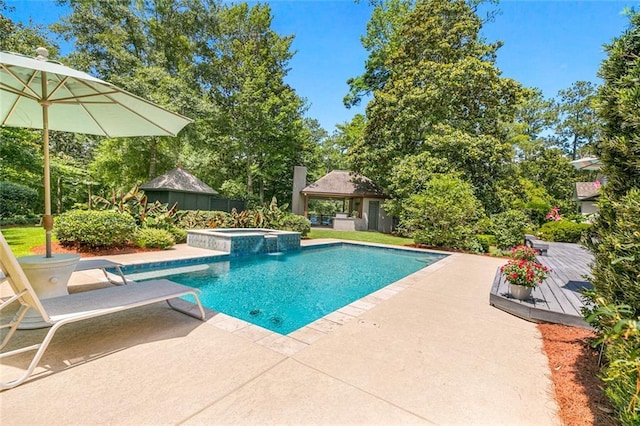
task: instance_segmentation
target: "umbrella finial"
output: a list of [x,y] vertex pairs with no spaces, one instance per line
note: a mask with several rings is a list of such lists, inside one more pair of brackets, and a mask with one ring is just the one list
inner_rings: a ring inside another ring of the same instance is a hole
[[43,47],[40,47],[36,49],[37,56],[36,59],[39,60],[48,60],[49,53],[47,49]]

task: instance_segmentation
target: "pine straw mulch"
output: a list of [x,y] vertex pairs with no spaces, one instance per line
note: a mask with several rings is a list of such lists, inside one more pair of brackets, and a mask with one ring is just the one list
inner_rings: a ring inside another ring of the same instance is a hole
[[[559,417],[566,426],[615,426],[616,422],[612,418],[610,405],[602,390],[603,383],[598,377],[598,352],[590,346],[589,342],[595,335],[592,331],[575,327],[571,327],[555,324],[537,324],[542,335],[544,352],[548,358],[554,386],[555,398],[560,408]],[[79,251],[73,248],[66,248],[54,242],[51,249],[55,253],[75,253],[87,257],[156,251],[159,249],[145,249],[134,246],[86,251]],[[32,252],[36,254],[45,254],[45,245],[33,248]]]
[[554,324],[537,324],[542,335],[544,351],[548,358],[554,386],[555,398],[560,408],[559,417],[566,426],[613,426],[617,423],[613,420],[611,407],[602,390],[603,384],[598,377],[598,351],[590,347],[589,340],[596,336],[592,331],[580,328]]

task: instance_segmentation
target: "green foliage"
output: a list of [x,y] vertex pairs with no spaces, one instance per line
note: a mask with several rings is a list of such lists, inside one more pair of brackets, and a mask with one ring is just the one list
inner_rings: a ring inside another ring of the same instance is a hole
[[597,326],[601,332],[600,337],[594,344],[603,344],[605,357],[610,361],[604,369],[603,379],[607,385],[605,393],[616,409],[621,424],[628,425],[635,425],[640,424],[640,389],[638,385],[640,381],[640,316],[634,318],[634,310],[628,305],[618,305],[608,304],[603,297],[596,297],[593,291],[589,294],[595,302],[595,308],[586,311],[587,321]]
[[81,248],[117,247],[125,245],[134,234],[136,230],[136,222],[129,214],[112,211],[92,211],[72,210],[60,215],[54,223],[54,232],[59,242],[64,246],[71,246]]
[[493,233],[496,239],[496,245],[501,249],[508,249],[516,246],[522,243],[524,239],[524,232],[528,222],[528,218],[522,211],[516,210],[508,210],[498,214],[492,215],[493,229]]
[[592,146],[597,139],[599,123],[594,110],[593,105],[596,89],[592,82],[585,81],[577,81],[569,88],[565,90],[560,90],[558,94],[560,99],[557,109],[560,117],[560,121],[556,129],[556,133],[559,137],[559,143],[563,150],[574,160],[581,154],[586,154],[589,150],[595,148]]
[[543,240],[561,242],[576,243],[580,241],[590,227],[590,225],[585,223],[576,223],[566,220],[561,220],[559,221],[553,221],[543,224],[538,231]]
[[169,210],[168,205],[156,201],[150,204],[147,197],[142,190],[141,192],[136,184],[129,192],[125,193],[121,191],[117,193],[113,189],[109,199],[98,196],[92,197],[92,204],[98,208],[106,210],[113,210],[122,213],[127,213],[134,217],[138,226],[142,226],[158,228],[165,228],[172,225],[175,221],[175,217],[177,210],[177,202]]
[[281,220],[279,229],[289,231],[300,232],[302,237],[306,237],[309,233],[311,229],[311,224],[309,220],[305,217],[293,214],[286,214]]
[[[504,171],[492,176],[484,175],[486,168],[502,169],[511,159],[510,144],[504,144],[502,123],[513,118],[515,105],[522,93],[520,85],[512,80],[502,78],[494,62],[498,44],[485,44],[480,36],[482,21],[466,1],[433,0],[417,2],[415,8],[408,13],[394,36],[399,40],[398,48],[393,50],[384,64],[389,74],[384,86],[374,92],[374,99],[367,105],[367,123],[363,141],[350,149],[349,157],[354,168],[384,187],[387,183],[386,175],[395,163],[408,155],[415,155],[425,151],[425,142],[431,134],[442,134],[442,128],[450,135],[452,129],[478,140],[463,161],[470,161],[475,157],[496,157],[491,161],[478,161],[474,164],[485,177],[469,178],[477,189],[481,189],[483,183],[488,186],[505,175]],[[495,191],[488,190],[476,194],[491,211],[498,211],[489,198]],[[452,137],[446,149],[453,148],[456,137]],[[465,149],[458,149],[455,154],[464,155]],[[473,168],[467,165],[466,171],[473,174]],[[446,154],[447,159],[454,161],[455,157]],[[471,142],[467,138],[463,144]]]
[[187,231],[183,229],[181,229],[175,226],[168,226],[168,227],[163,230],[165,230],[169,232],[172,236],[175,242],[175,244],[182,244],[187,242]]
[[24,216],[31,217],[35,216],[35,212],[38,207],[38,196],[37,191],[29,187],[23,185],[6,182],[0,182],[0,219],[9,219],[18,216]]
[[400,226],[406,234],[412,235],[416,243],[426,244],[432,246],[456,248],[472,248],[477,245],[473,237],[473,222],[480,216],[481,208],[479,201],[475,198],[471,185],[455,177],[445,176],[434,177],[427,182],[423,191],[408,198],[400,218]]
[[155,248],[166,249],[172,247],[175,243],[174,237],[172,235],[169,231],[163,229],[147,228],[141,228],[136,231],[135,236],[135,242],[137,246],[144,248]]
[[188,230],[189,229],[220,228],[230,227],[231,219],[231,214],[221,211],[211,211],[181,210],[178,211],[175,224],[179,228]]
[[620,424],[640,425],[640,365],[640,341],[637,330],[640,317],[640,217],[640,112],[640,93],[638,82],[640,71],[640,13],[631,11],[629,15],[630,25],[621,36],[605,47],[609,57],[602,63],[599,74],[603,82],[598,94],[597,111],[603,122],[601,139],[598,143],[598,155],[604,165],[602,172],[607,176],[607,182],[602,188],[602,193],[598,203],[600,209],[586,242],[595,257],[592,273],[594,290],[591,298],[602,311],[594,319],[601,338],[605,341],[605,354],[609,362],[603,369],[603,378],[606,384],[605,392],[614,406]]
[[486,234],[482,234],[474,236],[479,243],[481,247],[481,252],[485,253],[489,253],[490,249],[491,246],[496,244],[495,236]]

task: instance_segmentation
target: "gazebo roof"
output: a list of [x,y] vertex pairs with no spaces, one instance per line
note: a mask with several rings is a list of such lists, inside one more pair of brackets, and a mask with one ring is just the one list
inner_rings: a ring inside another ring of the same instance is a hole
[[300,192],[306,195],[321,196],[341,198],[354,197],[365,197],[380,198],[385,197],[383,190],[367,177],[353,172],[340,170],[334,170],[329,173],[315,182],[302,189]]
[[576,200],[581,201],[592,200],[598,198],[600,194],[600,187],[599,183],[595,182],[576,182],[575,185],[574,196]]
[[219,193],[185,170],[180,165],[178,167],[140,186],[141,189],[146,190],[163,190],[185,192],[215,195]]

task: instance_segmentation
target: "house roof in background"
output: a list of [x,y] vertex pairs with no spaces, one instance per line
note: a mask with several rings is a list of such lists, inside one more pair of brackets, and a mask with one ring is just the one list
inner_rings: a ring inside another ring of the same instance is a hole
[[579,201],[583,201],[595,199],[599,197],[600,193],[600,189],[601,185],[597,182],[576,182],[575,184],[574,197]]
[[141,189],[146,190],[165,190],[206,194],[215,195],[219,193],[213,189],[196,177],[179,166],[174,169],[140,186]]
[[338,197],[353,197],[351,196],[364,197],[381,198],[385,197],[384,192],[381,188],[368,178],[362,175],[353,172],[341,170],[334,170],[329,173],[315,182],[302,189],[300,193],[311,195],[321,196],[319,195]]

